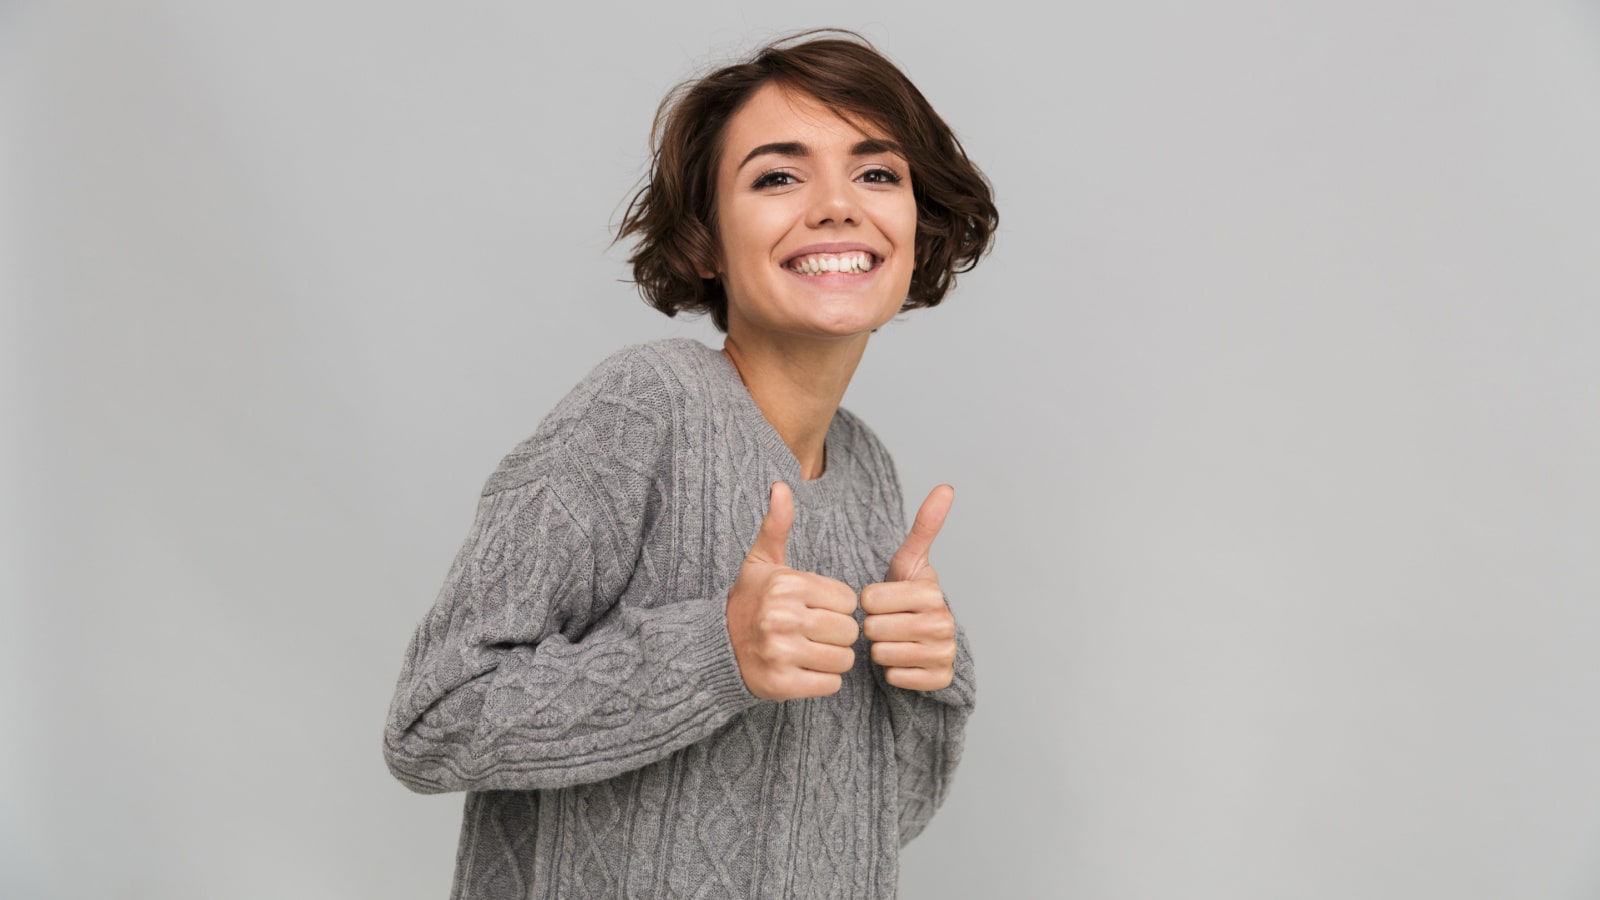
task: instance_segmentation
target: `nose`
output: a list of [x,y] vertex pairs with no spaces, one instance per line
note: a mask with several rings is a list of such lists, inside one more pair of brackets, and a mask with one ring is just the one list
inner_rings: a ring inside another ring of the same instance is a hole
[[819,179],[813,182],[814,190],[813,201],[808,211],[807,224],[812,228],[830,225],[859,224],[861,214],[849,179],[836,177]]

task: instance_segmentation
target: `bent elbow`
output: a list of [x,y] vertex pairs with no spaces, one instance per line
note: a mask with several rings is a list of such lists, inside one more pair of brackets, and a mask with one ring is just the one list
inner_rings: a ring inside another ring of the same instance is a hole
[[386,733],[384,741],[384,755],[386,764],[391,775],[408,789],[418,794],[436,794],[461,789],[452,783],[457,780],[449,776],[447,768],[438,754],[430,754],[423,748],[408,745],[414,743],[403,736]]

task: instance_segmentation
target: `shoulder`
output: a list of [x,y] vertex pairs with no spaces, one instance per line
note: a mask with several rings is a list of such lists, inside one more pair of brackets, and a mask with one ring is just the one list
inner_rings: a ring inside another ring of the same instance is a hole
[[692,339],[674,338],[627,346],[603,360],[559,403],[541,425],[540,432],[567,432],[577,423],[606,417],[608,407],[620,406],[625,410],[666,412],[684,395],[696,391],[705,381],[704,373],[718,352]]
[[617,468],[610,463],[633,469],[648,467],[670,443],[675,411],[684,393],[698,380],[691,377],[699,358],[712,351],[695,341],[679,338],[626,346],[604,359],[576,384],[541,421],[536,431],[504,457],[484,487],[484,495],[526,484],[536,477],[563,468]]

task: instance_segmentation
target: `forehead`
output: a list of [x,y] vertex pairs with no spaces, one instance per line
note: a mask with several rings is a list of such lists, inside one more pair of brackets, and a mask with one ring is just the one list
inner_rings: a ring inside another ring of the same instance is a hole
[[736,164],[749,149],[768,143],[796,141],[822,150],[832,144],[851,145],[866,139],[893,139],[891,135],[877,123],[829,106],[807,93],[786,88],[775,83],[767,83],[758,88],[730,119],[723,138],[722,156],[725,164]]

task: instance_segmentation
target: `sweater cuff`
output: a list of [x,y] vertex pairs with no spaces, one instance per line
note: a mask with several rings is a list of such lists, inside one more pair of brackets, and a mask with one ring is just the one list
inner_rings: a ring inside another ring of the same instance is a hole
[[975,708],[976,696],[976,688],[973,665],[969,646],[964,629],[957,625],[957,657],[955,663],[952,683],[944,688],[923,694],[932,700],[965,710],[969,713]]
[[712,598],[704,601],[697,601],[703,608],[688,622],[692,640],[687,652],[697,671],[702,673],[701,692],[709,695],[714,708],[723,708],[736,713],[759,703],[760,699],[750,692],[743,681],[732,646],[727,624],[725,599]]

